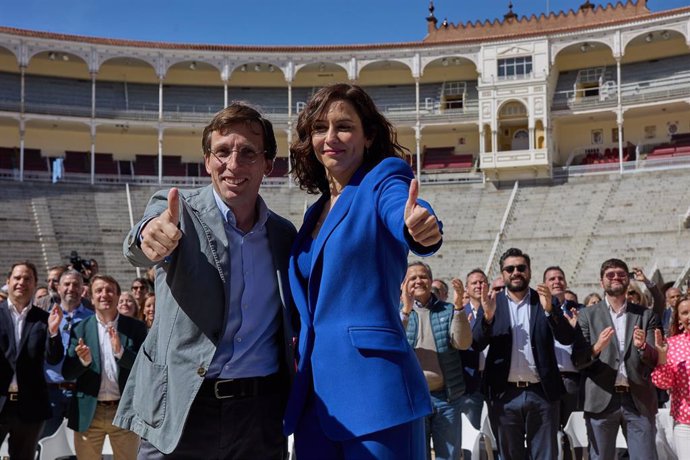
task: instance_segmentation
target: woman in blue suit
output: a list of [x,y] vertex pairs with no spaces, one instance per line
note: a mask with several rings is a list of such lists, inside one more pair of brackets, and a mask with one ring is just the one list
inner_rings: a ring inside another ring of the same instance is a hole
[[403,150],[390,123],[379,113],[370,97],[359,86],[338,84],[318,90],[300,115],[297,126],[298,139],[291,147],[291,166],[301,188],[322,195],[308,210],[294,245],[290,262],[290,284],[301,319],[298,370],[286,413],[285,431],[295,434],[295,451],[299,459],[420,459],[425,457],[423,417],[431,412],[429,392],[417,360],[405,337],[398,310],[401,283],[406,271],[408,249],[422,256],[435,252],[441,246],[441,228],[427,203],[417,201],[417,184],[410,168],[401,158]]

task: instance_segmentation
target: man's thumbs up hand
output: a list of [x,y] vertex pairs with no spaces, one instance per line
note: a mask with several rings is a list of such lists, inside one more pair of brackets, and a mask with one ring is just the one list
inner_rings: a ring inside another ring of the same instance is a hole
[[140,246],[145,255],[153,262],[157,262],[163,259],[172,253],[177,246],[182,234],[178,227],[180,203],[179,193],[178,189],[173,187],[168,194],[168,206],[166,210],[157,217],[151,220],[146,224],[141,232],[142,240]]
[[405,208],[404,219],[408,232],[414,241],[425,247],[431,246],[439,242],[442,237],[440,229],[436,217],[429,213],[427,209],[417,203],[419,191],[418,180],[412,179],[410,186],[409,193]]

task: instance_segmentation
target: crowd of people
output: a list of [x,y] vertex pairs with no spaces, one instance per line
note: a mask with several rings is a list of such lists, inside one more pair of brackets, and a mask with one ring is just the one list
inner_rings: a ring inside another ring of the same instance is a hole
[[292,173],[301,189],[320,196],[307,211],[301,229],[271,211],[258,193],[263,177],[271,172],[277,149],[272,123],[249,105],[235,102],[215,115],[202,134],[201,146],[211,185],[191,190],[168,189],[155,194],[123,243],[123,254],[133,265],[149,269],[150,278],[135,278],[126,292],[93,261],[78,267],[51,267],[41,287],[36,267],[28,261],[12,265],[7,280],[7,299],[0,306],[0,441],[8,435],[11,458],[33,458],[38,439],[55,431],[67,418],[78,459],[99,459],[106,434],[117,459],[247,458],[286,459],[289,453],[286,436],[295,434],[291,453],[298,459],[431,459],[447,459],[461,459],[461,421],[464,417],[479,430],[484,404],[502,459],[557,459],[557,435],[574,411],[584,411],[591,459],[612,459],[619,425],[627,437],[630,459],[657,459],[655,414],[669,392],[678,458],[690,458],[690,386],[686,364],[690,359],[690,300],[674,287],[663,292],[639,270],[614,257],[601,263],[601,292],[589,294],[582,304],[568,287],[564,272],[555,262],[533,288],[530,256],[513,247],[500,256],[500,276],[491,282],[480,268],[448,283],[433,278],[431,266],[419,260],[408,264],[408,254],[431,256],[442,246],[443,225],[423,199],[393,128],[361,87],[341,83],[318,90],[300,114],[290,157]]

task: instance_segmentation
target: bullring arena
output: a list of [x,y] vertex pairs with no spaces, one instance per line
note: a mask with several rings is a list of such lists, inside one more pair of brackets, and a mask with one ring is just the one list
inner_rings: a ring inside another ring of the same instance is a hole
[[[551,264],[563,267],[572,289],[581,296],[598,289],[598,266],[607,257],[618,257],[638,266],[658,282],[685,286],[690,268],[690,175],[690,7],[651,12],[645,0],[602,6],[585,3],[571,11],[523,18],[511,9],[499,20],[460,24],[439,20],[431,7],[426,18],[426,36],[418,42],[339,46],[266,47],[155,43],[67,35],[0,27],[0,242],[0,266],[9,267],[14,260],[31,259],[42,269],[67,260],[71,250],[99,261],[100,269],[128,283],[136,274],[122,256],[121,243],[133,220],[138,221],[153,190],[174,186],[185,188],[209,183],[200,148],[201,130],[214,113],[233,100],[249,101],[275,124],[279,155],[261,193],[271,208],[299,225],[305,209],[315,199],[292,184],[288,171],[288,154],[297,115],[316,89],[335,82],[351,81],[363,86],[394,125],[422,184],[421,196],[433,203],[444,224],[445,244],[429,261],[438,277],[449,279],[479,267],[496,277],[498,256],[508,247],[518,247],[531,255],[535,275]],[[53,184],[54,168],[63,170]],[[425,25],[420,16],[420,36]]]

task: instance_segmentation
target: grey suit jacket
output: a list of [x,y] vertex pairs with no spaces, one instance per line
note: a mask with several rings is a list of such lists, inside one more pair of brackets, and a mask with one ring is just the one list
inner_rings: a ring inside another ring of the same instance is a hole
[[[578,325],[584,337],[584,341],[574,347],[572,358],[575,366],[583,370],[586,378],[584,411],[594,413],[599,413],[606,409],[612,397],[619,365],[620,353],[615,335],[598,357],[592,358],[592,347],[597,341],[601,332],[608,327],[614,327],[606,301],[603,300],[592,307],[581,309],[579,313]],[[653,310],[635,304],[627,303],[625,346],[623,357],[632,399],[640,413],[647,416],[657,414],[657,394],[649,376],[657,364],[657,354],[654,344],[654,330],[659,328],[659,322]],[[634,346],[632,337],[635,325],[646,331],[646,349],[641,350]]]
[[[227,238],[222,217],[214,199],[212,185],[200,189],[180,191],[180,228],[183,235],[176,250],[156,267],[156,315],[154,323],[142,347],[139,352],[120,402],[114,424],[135,432],[166,454],[172,452],[178,443],[189,411],[214,355],[226,322],[225,282],[231,277]],[[282,342],[284,354],[282,362],[286,391],[289,385],[289,375],[294,374],[293,330],[291,316],[292,303],[287,277],[289,253],[296,231],[290,222],[270,211],[267,223],[267,231],[282,302]],[[146,208],[143,219],[130,231],[123,245],[124,255],[135,266],[153,266],[138,246],[137,241],[141,226],[167,209],[167,190],[155,193]]]

